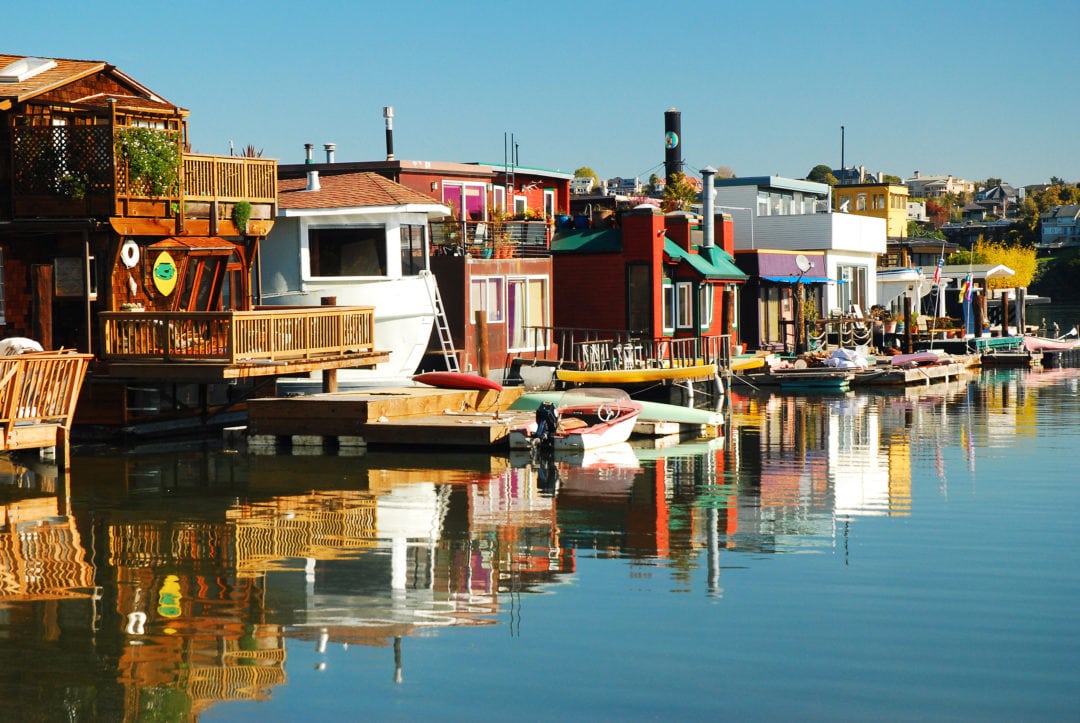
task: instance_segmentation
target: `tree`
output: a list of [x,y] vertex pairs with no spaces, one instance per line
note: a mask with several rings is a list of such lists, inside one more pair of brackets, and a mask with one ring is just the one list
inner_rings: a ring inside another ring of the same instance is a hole
[[592,178],[594,182],[594,187],[599,187],[600,183],[600,179],[594,170],[591,167],[583,166],[576,169],[573,175],[578,178]]
[[1049,182],[1051,186],[1066,186],[1067,184],[1065,180],[1059,177],[1055,176],[1051,176],[1050,180]]
[[697,200],[697,191],[687,180],[683,173],[677,172],[671,175],[671,180],[665,185],[662,203],[662,209],[667,212],[682,210],[689,210],[691,204]]
[[943,232],[939,230],[933,230],[926,227],[922,224],[916,221],[909,221],[907,228],[907,236],[910,238],[932,238],[945,240],[945,236]]
[[980,238],[971,250],[962,249],[949,256],[947,263],[953,265],[988,264],[1008,266],[1016,273],[1011,277],[987,279],[987,288],[1003,288],[1026,287],[1031,285],[1037,269],[1036,252],[1035,248],[1027,248],[984,241]]
[[882,179],[883,182],[895,184],[902,184],[902,179],[898,176],[891,174],[883,174]]
[[926,209],[927,215],[936,229],[940,229],[943,225],[949,221],[950,212],[948,208],[930,199],[926,200]]
[[982,185],[983,189],[988,189],[993,187],[1002,185],[1002,179],[994,177],[988,177]]
[[805,180],[826,184],[833,186],[837,184],[837,180],[829,166],[825,164],[820,164],[813,167],[807,175]]

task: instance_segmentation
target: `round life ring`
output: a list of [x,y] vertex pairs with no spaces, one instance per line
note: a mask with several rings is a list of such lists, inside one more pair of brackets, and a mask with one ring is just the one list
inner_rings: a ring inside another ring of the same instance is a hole
[[127,239],[122,245],[120,252],[120,257],[126,268],[132,268],[139,262],[140,253],[138,245],[131,239]]

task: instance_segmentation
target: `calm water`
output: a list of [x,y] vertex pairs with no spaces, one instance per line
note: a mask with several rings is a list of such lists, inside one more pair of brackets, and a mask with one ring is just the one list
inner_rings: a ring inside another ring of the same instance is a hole
[[288,720],[399,719],[1075,720],[1080,709],[1080,483],[1080,369],[988,372],[972,381],[882,394],[733,396],[725,439],[654,449],[613,448],[604,454],[534,467],[528,458],[376,452],[354,457],[257,455],[202,448],[77,449],[68,491],[46,465],[0,464],[0,493],[5,509],[0,546],[0,719]]

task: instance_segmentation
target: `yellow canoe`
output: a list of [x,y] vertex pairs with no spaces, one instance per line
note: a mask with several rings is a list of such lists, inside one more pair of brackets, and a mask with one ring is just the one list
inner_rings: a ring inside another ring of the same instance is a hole
[[730,368],[733,372],[744,371],[763,368],[766,365],[773,353],[763,352],[752,355],[737,356],[732,359]]
[[718,372],[715,364],[700,364],[691,366],[660,368],[601,370],[570,370],[560,369],[556,370],[556,376],[559,380],[571,383],[617,386],[621,384],[637,384],[675,380],[692,380],[714,378]]

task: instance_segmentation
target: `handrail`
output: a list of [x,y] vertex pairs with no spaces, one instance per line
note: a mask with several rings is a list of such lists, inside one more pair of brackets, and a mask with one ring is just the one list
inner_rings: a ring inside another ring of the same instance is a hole
[[319,306],[315,307],[264,307],[251,311],[199,312],[163,312],[141,311],[103,312],[99,314],[102,329],[101,358],[108,361],[210,361],[237,364],[307,359],[374,350],[374,307]]
[[10,438],[14,427],[35,424],[49,424],[69,429],[82,384],[92,355],[58,351],[32,352],[9,356],[0,356],[0,423],[5,432],[5,438]]
[[[672,367],[714,364],[721,369],[729,368],[731,359],[731,335],[704,335],[693,337],[649,337],[632,331],[594,328],[528,326],[525,334],[537,341],[532,353],[534,359],[548,359],[551,347],[557,348],[561,363],[568,363],[587,370]],[[526,356],[527,350],[519,356]]]

